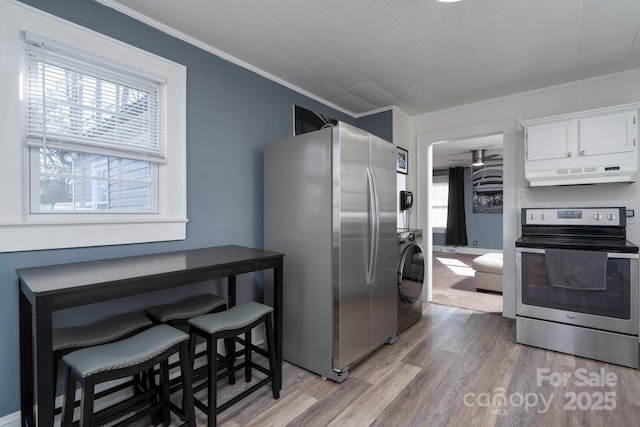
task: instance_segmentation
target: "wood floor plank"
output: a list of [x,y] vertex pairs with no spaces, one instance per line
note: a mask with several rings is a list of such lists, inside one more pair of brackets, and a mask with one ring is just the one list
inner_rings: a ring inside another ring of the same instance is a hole
[[432,351],[430,358],[424,364],[418,374],[371,425],[376,427],[397,426],[420,426],[424,425],[425,420],[432,411],[432,406],[437,389],[446,381],[451,370],[455,370],[459,355],[441,350]]
[[247,423],[243,424],[248,427],[282,427],[287,425],[314,405],[318,400],[304,393],[293,393],[278,400],[276,404],[272,406],[264,412]]
[[365,394],[372,388],[371,384],[356,377],[349,377],[344,383],[338,384],[329,380],[318,380],[324,383],[325,387],[312,387],[316,389],[320,388],[331,392],[324,394],[324,397],[298,417],[293,420],[290,425],[294,426],[317,427],[323,427],[327,425],[335,418],[354,404],[354,401]]
[[357,399],[344,411],[337,417],[330,422],[328,426],[340,427],[347,426],[366,426],[371,424],[412,380],[420,372],[420,368],[401,362],[399,362],[391,366],[384,379],[380,384],[369,389]]
[[[386,345],[352,368],[349,377],[341,384],[322,379],[317,375],[285,362],[283,372],[283,387],[280,400],[274,400],[269,387],[265,387],[218,416],[218,424],[225,427],[263,426],[322,427],[329,425],[344,427],[443,427],[456,426],[501,427],[553,426],[566,427],[638,427],[640,423],[640,371],[515,343],[515,321],[494,315],[430,304],[425,307],[422,319],[400,336],[396,345]],[[588,393],[592,396],[601,391],[615,393],[615,408],[611,410],[598,410],[587,407],[567,408],[567,393]],[[576,369],[594,372],[604,371],[616,374],[617,381],[615,387],[575,386]],[[539,379],[540,371],[572,377],[566,385],[554,385]],[[547,408],[539,400],[536,405],[526,406],[526,398],[535,395],[550,402]],[[222,396],[232,392],[223,380],[218,383]],[[206,426],[206,417],[197,409],[198,426]],[[147,427],[151,423],[146,419],[136,423],[134,427]],[[495,397],[503,390],[506,403]],[[180,424],[175,416],[171,418],[173,426]],[[483,392],[488,400],[476,400]],[[171,397],[179,404],[180,394]]]

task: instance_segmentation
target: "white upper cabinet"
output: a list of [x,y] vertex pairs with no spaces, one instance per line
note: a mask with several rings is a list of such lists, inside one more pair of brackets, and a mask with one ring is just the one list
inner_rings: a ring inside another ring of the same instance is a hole
[[560,123],[545,124],[531,127],[526,130],[527,146],[527,160],[532,161],[555,159],[562,159],[573,156],[572,152],[575,141],[575,122],[558,122]]
[[637,110],[622,113],[588,118],[579,120],[579,143],[580,155],[584,156],[628,152],[632,152],[636,151],[637,141]]
[[638,110],[640,103],[520,122],[525,131],[525,176],[529,181],[531,186],[585,184],[609,182],[632,182],[636,179],[638,159]]

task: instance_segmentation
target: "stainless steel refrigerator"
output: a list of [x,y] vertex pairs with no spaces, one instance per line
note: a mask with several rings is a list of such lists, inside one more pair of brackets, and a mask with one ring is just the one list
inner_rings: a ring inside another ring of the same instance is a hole
[[394,342],[397,328],[396,263],[397,259],[396,212],[396,150],[394,145],[360,129],[340,122],[333,127],[266,144],[264,155],[264,248],[284,252],[283,331],[283,359],[339,383],[347,378],[349,367],[386,342]]

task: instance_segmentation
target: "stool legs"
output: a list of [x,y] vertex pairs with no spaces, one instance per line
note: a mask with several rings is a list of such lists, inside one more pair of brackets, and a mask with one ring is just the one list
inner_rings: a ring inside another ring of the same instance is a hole
[[[183,381],[183,411],[185,420],[190,427],[196,427],[195,411],[194,408],[192,376],[192,365],[190,360],[189,345],[187,341],[180,343],[180,359],[181,373]],[[167,388],[168,386],[168,380],[167,382]]]
[[207,409],[208,427],[215,427],[217,423],[217,410],[216,406],[217,400],[217,340],[211,335],[207,340],[207,360],[209,368],[208,371],[208,405]]
[[61,424],[63,426],[67,425],[71,425],[73,420],[73,414],[75,403],[75,398],[76,382],[74,377],[70,374],[70,369],[67,365],[63,363],[63,375],[66,380],[65,389],[63,397],[62,417]]
[[[149,408],[157,411],[157,403],[162,403],[162,422],[164,427],[168,427],[170,423],[170,409],[177,413],[187,426],[196,427],[193,394],[192,373],[189,344],[187,340],[179,343],[177,348],[180,360],[180,366],[183,385],[182,411],[170,401],[169,378],[169,356],[176,353],[176,346],[171,354],[169,350],[160,358],[146,362],[146,366],[140,366],[140,371],[151,370],[154,364],[160,363],[160,380],[158,401]],[[79,423],[79,427],[92,426],[95,418],[94,410],[95,388],[96,381],[100,383],[110,379],[122,378],[132,374],[130,367],[120,375],[114,371],[113,376],[108,373],[99,373],[81,378],[77,377],[67,364],[63,362],[64,372],[66,380],[63,402],[61,427],[73,426],[73,415],[75,403],[75,394],[77,381],[82,384],[82,392],[80,405],[81,411]],[[109,376],[103,378],[101,374],[109,374]]]

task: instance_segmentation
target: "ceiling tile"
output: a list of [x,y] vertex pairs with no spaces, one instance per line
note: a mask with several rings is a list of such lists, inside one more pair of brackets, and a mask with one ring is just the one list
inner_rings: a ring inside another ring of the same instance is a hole
[[370,80],[365,77],[357,73],[356,73],[350,71],[342,75],[336,76],[331,79],[333,83],[345,89],[351,88],[365,83]]
[[362,112],[367,111],[371,111],[378,108],[377,105],[372,104],[355,95],[349,94],[339,98],[334,99],[333,102],[342,106],[350,111],[358,111]]
[[459,18],[453,5],[434,1],[427,1],[421,0],[412,4],[412,6],[403,11],[396,14],[397,17],[409,31],[415,34],[423,33],[429,29],[435,29],[448,26],[453,21],[459,21]]
[[128,9],[118,9],[120,4],[150,18],[143,20],[153,26],[155,20],[161,24],[158,28],[178,37],[188,36],[225,53],[227,58],[273,75],[354,114],[358,114],[388,106],[392,102],[408,114],[418,114],[485,99],[613,72],[640,68],[640,0],[467,0],[451,5],[432,0],[218,0],[95,0],[128,14]]
[[374,51],[384,58],[392,56],[404,51],[420,46],[420,45],[409,31],[402,27],[397,27],[390,32],[368,40],[367,43],[371,48]]
[[305,40],[301,40],[297,42],[291,42],[288,48],[281,51],[280,53],[294,62],[304,67],[330,57],[326,50],[320,47],[311,41]]
[[380,3],[349,19],[345,21],[354,33],[360,37],[365,41],[373,39],[391,32],[400,26],[400,23],[390,11],[386,3]]
[[299,87],[319,95],[328,100],[339,98],[348,94],[346,90],[337,86],[320,76],[316,75],[298,82]]
[[590,11],[584,11],[584,24],[588,26],[593,26],[600,25],[603,27],[614,27],[623,23],[632,22],[638,23],[640,15],[640,1],[636,0],[629,0],[621,2],[613,1],[608,2],[609,6],[600,8]]
[[640,22],[626,23],[621,23],[615,27],[592,26],[589,28],[583,25],[581,43],[581,51],[601,48],[610,45],[625,42],[633,43],[640,28]]
[[458,19],[451,21],[446,25],[434,28],[426,29],[420,32],[414,33],[418,42],[430,51],[441,50],[450,46],[461,46],[471,42],[464,27]]
[[338,43],[344,35],[350,32],[350,30],[344,23],[339,20],[330,12],[325,12],[304,23],[295,26],[302,34],[312,40],[318,45],[322,47],[333,44]]
[[[282,0],[278,1],[268,0],[251,0],[263,10],[266,15],[276,18],[280,22],[293,26],[302,25],[324,11],[324,7],[315,0],[304,0],[303,8],[298,0]],[[210,0],[204,0],[214,4],[217,3]]]
[[576,5],[561,10],[543,15],[530,20],[524,20],[523,25],[526,38],[531,41],[546,37],[558,33],[563,33],[568,30],[581,27],[581,5]]
[[568,7],[582,6],[582,0],[518,0],[518,3],[521,16],[523,20],[528,20],[535,19],[548,14],[553,13]]
[[408,71],[417,68],[428,66],[436,67],[436,64],[426,50],[422,47],[414,47],[414,48],[401,52],[388,58],[389,63],[399,70]]
[[507,15],[500,15],[478,24],[468,26],[468,30],[470,38],[475,46],[482,46],[495,43],[518,36],[522,36],[524,34],[522,25],[517,14],[512,13]]
[[365,56],[374,52],[369,45],[351,31],[348,30],[342,34],[340,39],[333,43],[324,46],[325,49],[331,52],[332,55],[341,60],[347,62],[354,59]]
[[469,27],[486,24],[501,18],[506,15],[518,14],[519,12],[517,0],[485,0],[481,1],[463,1],[454,5],[458,15],[463,23]]
[[587,78],[605,74],[615,73],[623,71],[632,43],[631,41],[606,46],[598,49],[594,49],[587,51],[582,51],[579,60],[579,78]]
[[344,62],[340,61],[334,57],[329,57],[321,60],[315,63],[309,65],[307,68],[313,72],[326,78],[330,80],[337,76],[347,73],[352,70]]
[[577,60],[580,43],[580,29],[573,29],[563,33],[557,33],[529,42],[528,44],[532,62],[536,66],[552,65],[555,63],[562,63]]

